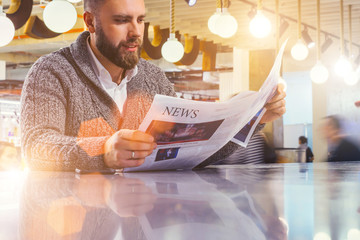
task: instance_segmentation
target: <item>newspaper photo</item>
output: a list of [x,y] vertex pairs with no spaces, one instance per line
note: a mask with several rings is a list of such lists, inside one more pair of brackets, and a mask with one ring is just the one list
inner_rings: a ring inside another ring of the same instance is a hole
[[197,101],[161,95],[156,95],[152,104],[139,129],[153,136],[158,146],[151,155],[146,158],[144,164],[138,167],[124,169],[125,172],[130,171],[164,170],[177,169],[192,169],[223,147],[227,142],[232,141],[244,147],[246,147],[253,132],[265,111],[264,105],[274,94],[277,87],[282,57],[286,43],[284,43],[267,78],[261,88],[258,92],[252,91],[241,92],[225,102],[207,102]]

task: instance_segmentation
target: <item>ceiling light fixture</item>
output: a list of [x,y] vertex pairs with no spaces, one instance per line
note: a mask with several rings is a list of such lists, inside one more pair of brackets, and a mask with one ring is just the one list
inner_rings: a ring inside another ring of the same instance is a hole
[[49,3],[46,6],[43,12],[43,17],[45,25],[52,31],[58,33],[63,33],[68,31],[72,29],[76,22],[77,18],[77,13],[75,8],[72,4],[65,0],[54,0]]
[[320,30],[321,32],[320,25],[320,0],[317,0],[317,27],[316,31],[317,35],[316,36],[317,58],[317,62],[315,66],[311,69],[310,74],[311,79],[314,83],[319,84],[326,82],[329,76],[329,73],[326,67],[322,64],[321,59],[320,39]]
[[353,66],[352,47],[352,5],[350,5],[348,6],[349,14],[349,52],[348,56],[349,56],[350,63],[352,67],[351,70],[351,72],[344,77],[344,81],[347,85],[352,86],[353,86],[357,84],[359,80],[359,75],[358,77],[357,71],[354,70]]
[[198,0],[185,0],[186,3],[191,7],[195,5],[197,1]]
[[237,20],[230,14],[228,10],[229,8],[229,0],[224,0],[224,4],[220,16],[216,19],[215,26],[215,31],[220,37],[225,38],[229,38],[231,37],[237,32],[238,26]]
[[294,59],[298,61],[301,61],[307,58],[309,52],[308,49],[303,42],[301,36],[301,0],[298,0],[298,39],[297,43],[293,46],[291,50],[291,54]]
[[262,7],[262,0],[258,0],[257,5],[257,12],[255,16],[250,22],[249,28],[252,35],[257,38],[263,38],[265,37],[270,33],[271,29],[271,24],[268,18],[263,14]]
[[330,46],[333,42],[333,41],[326,33],[325,38],[325,40],[321,47],[321,53],[324,53]]
[[3,7],[1,3],[0,6],[0,33],[1,31],[0,38],[0,47],[4,46],[10,43],[14,37],[15,33],[15,28],[13,23],[6,15],[3,11]]
[[175,36],[175,0],[170,0],[170,33],[169,37],[165,43],[163,45],[161,49],[161,53],[165,60],[169,62],[175,62],[180,61],[184,54],[184,48],[183,46],[178,40]]
[[352,67],[350,62],[346,58],[344,54],[344,29],[343,25],[344,21],[343,12],[343,0],[340,0],[340,41],[341,51],[341,55],[339,59],[335,65],[335,71],[337,75],[341,77],[345,77],[352,71]]
[[308,31],[308,28],[305,26],[304,30],[302,32],[302,37],[307,45],[308,48],[313,48],[315,45],[315,43],[311,38]]

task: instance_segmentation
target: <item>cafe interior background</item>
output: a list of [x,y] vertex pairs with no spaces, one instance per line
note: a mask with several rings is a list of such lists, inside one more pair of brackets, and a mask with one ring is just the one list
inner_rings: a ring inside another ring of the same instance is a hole
[[[307,135],[317,162],[326,159],[327,145],[318,130],[322,117],[333,114],[339,114],[345,119],[347,128],[355,137],[359,136],[360,108],[356,107],[356,102],[360,100],[359,92],[360,88],[360,1],[354,0],[221,0],[145,0],[147,14],[142,57],[161,67],[173,83],[179,97],[204,101],[224,101],[237,92],[251,90],[258,90],[270,71],[280,46],[287,41],[279,78],[286,86],[287,113],[279,120],[266,126],[265,132],[272,146],[279,148],[298,148],[298,136]],[[0,0],[0,89],[0,141],[13,143],[16,147],[20,145],[19,125],[20,97],[22,85],[28,70],[39,57],[71,44],[85,28],[82,20],[83,2],[74,0],[39,1],[35,0]]]

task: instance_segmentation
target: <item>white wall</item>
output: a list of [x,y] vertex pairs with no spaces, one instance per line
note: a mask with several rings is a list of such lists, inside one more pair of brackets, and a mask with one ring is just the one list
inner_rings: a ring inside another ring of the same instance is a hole
[[309,72],[288,72],[283,74],[283,78],[284,78],[287,84],[287,88],[286,107],[287,111],[284,115],[284,125],[299,124],[312,124],[312,86],[310,77]]
[[312,91],[312,85],[310,77],[308,72],[288,72],[283,74],[283,78],[284,78],[287,84],[286,111],[283,118],[284,124],[284,147],[291,148],[298,147],[298,137],[302,135],[308,137],[308,145],[312,147]]

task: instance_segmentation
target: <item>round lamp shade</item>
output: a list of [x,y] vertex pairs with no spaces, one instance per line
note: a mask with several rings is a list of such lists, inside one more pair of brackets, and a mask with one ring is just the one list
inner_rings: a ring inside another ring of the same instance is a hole
[[0,15],[0,33],[1,31],[0,38],[0,47],[4,46],[10,43],[12,40],[15,34],[15,28],[13,22],[8,18],[7,18],[5,14],[4,15]]
[[299,39],[296,44],[292,47],[291,52],[292,57],[296,60],[299,61],[301,61],[307,58],[309,52],[308,49],[304,43]]
[[67,1],[61,0],[56,0],[47,4],[44,10],[43,14],[43,18],[46,26],[52,31],[57,33],[61,33],[69,31],[75,25],[77,18],[77,14],[76,10],[72,4]]
[[218,17],[215,23],[215,31],[220,37],[225,38],[229,38],[231,37],[237,32],[238,24],[236,20],[230,13],[226,12],[224,12]]
[[327,81],[328,77],[329,77],[329,73],[326,67],[319,61],[318,61],[315,66],[311,69],[310,74],[311,80],[315,83],[317,84],[321,84]]
[[340,77],[345,77],[351,73],[352,71],[352,67],[350,62],[343,56],[341,56],[335,65],[335,73]]
[[169,62],[175,62],[180,61],[184,54],[184,48],[182,44],[174,37],[170,37],[163,45],[161,49],[161,53],[165,60]]
[[218,18],[220,17],[221,13],[218,11],[214,13],[208,20],[208,27],[211,33],[216,34],[217,34],[215,27],[215,24]]
[[258,10],[256,15],[255,16],[251,21],[249,27],[251,33],[254,37],[259,38],[263,38],[267,36],[270,33],[271,29],[271,24],[268,18],[263,14],[261,10]]

